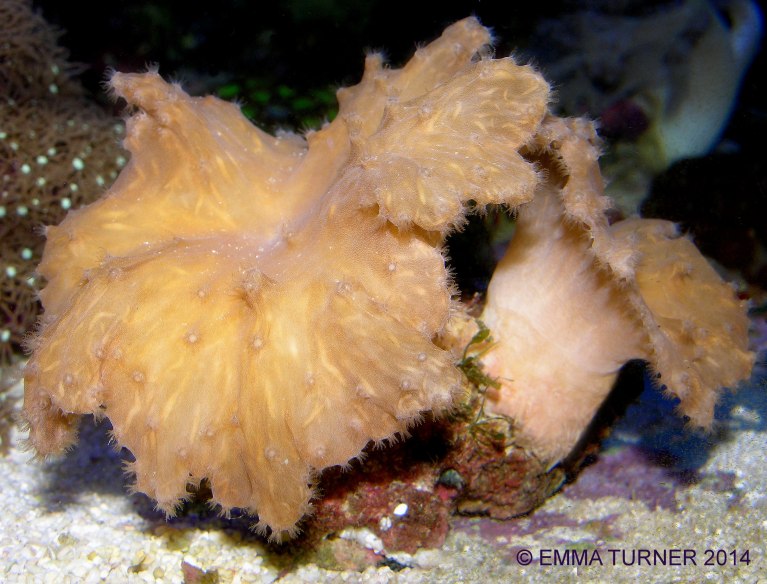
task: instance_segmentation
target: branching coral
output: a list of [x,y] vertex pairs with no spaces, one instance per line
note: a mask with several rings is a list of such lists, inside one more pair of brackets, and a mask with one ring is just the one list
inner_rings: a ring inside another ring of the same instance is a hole
[[720,387],[735,385],[750,374],[754,356],[747,349],[747,320],[743,306],[688,239],[679,237],[672,222],[632,219],[609,226],[604,212],[608,203],[601,193],[594,133],[588,122],[548,119],[538,136],[536,148],[530,153],[550,172],[533,201],[519,210],[517,232],[490,283],[487,302],[482,318],[498,341],[483,358],[489,374],[498,377],[502,388],[490,394],[489,410],[511,416],[520,424],[521,434],[538,454],[553,462],[568,454],[609,392],[623,363],[633,359],[647,359],[668,392],[680,399],[679,411],[696,425],[709,426]]
[[3,94],[0,104],[0,315],[0,366],[8,364],[14,351],[19,349],[25,335],[30,332],[40,311],[37,296],[40,285],[35,269],[42,253],[44,240],[40,232],[43,225],[59,222],[69,209],[95,200],[115,177],[127,158],[116,143],[124,128],[85,98],[82,87],[71,77],[77,68],[67,61],[65,51],[56,45],[57,34],[32,8],[28,0],[6,0],[0,4],[0,82]]
[[30,443],[41,455],[60,452],[75,442],[78,417],[89,413],[110,418],[116,442],[134,454],[135,488],[152,496],[169,514],[186,495],[187,486],[208,477],[215,502],[226,511],[236,506],[258,515],[260,528],[271,527],[274,537],[295,532],[295,523],[309,510],[314,475],[327,466],[347,464],[370,441],[393,439],[428,410],[438,414],[449,408],[462,383],[452,355],[433,343],[452,313],[451,284],[440,247],[443,235],[463,222],[469,203],[518,205],[531,199],[540,178],[537,169],[522,156],[547,112],[548,84],[530,68],[516,65],[511,59],[475,59],[490,40],[488,31],[471,17],[448,28],[440,39],[420,50],[402,70],[384,69],[379,55],[368,56],[361,84],[340,91],[338,119],[307,138],[286,134],[272,137],[251,126],[234,106],[213,98],[192,98],[154,73],[112,76],[111,87],[138,110],[128,121],[125,144],[133,158],[105,197],[47,230],[48,241],[39,271],[49,282],[41,294],[46,313],[26,373],[24,416],[30,426]]

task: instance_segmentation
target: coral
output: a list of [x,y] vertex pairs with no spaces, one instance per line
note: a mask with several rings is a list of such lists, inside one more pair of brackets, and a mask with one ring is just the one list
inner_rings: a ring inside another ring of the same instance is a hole
[[403,69],[385,69],[379,55],[368,56],[361,84],[338,91],[339,115],[332,123],[305,138],[287,133],[272,137],[251,126],[235,106],[213,98],[192,98],[154,73],[112,76],[111,87],[138,110],[128,121],[125,145],[133,157],[105,197],[47,229],[47,243],[39,271],[49,282],[40,295],[46,312],[25,375],[24,417],[30,428],[30,444],[42,455],[57,453],[75,443],[78,418],[85,413],[110,418],[116,443],[133,452],[134,489],[150,494],[168,514],[186,497],[188,484],[209,479],[213,499],[225,512],[236,506],[258,516],[260,529],[271,528],[274,539],[295,533],[297,521],[309,510],[316,474],[326,467],[346,465],[367,443],[394,440],[426,412],[444,413],[459,394],[462,380],[451,353],[434,344],[456,306],[440,245],[445,234],[463,223],[468,209],[492,203],[516,206],[530,200],[540,179],[538,169],[523,157],[547,111],[548,84],[529,67],[480,57],[491,36],[471,17],[450,26],[438,40],[419,50]]
[[11,444],[11,432],[14,427],[15,415],[19,408],[18,405],[21,400],[21,391],[15,391],[21,387],[20,381],[22,377],[22,364],[18,362],[6,367],[0,368],[0,455],[4,455],[9,452]]
[[609,226],[605,212],[608,202],[602,195],[594,131],[587,122],[549,119],[538,135],[536,155],[550,173],[540,185],[534,200],[518,210],[517,230],[489,285],[487,302],[481,318],[492,331],[496,342],[482,358],[488,375],[498,378],[501,388],[488,390],[489,410],[515,418],[524,440],[541,456],[555,463],[569,453],[610,391],[622,365],[633,359],[646,359],[668,393],[680,399],[679,410],[697,426],[709,426],[721,386],[733,386],[750,375],[754,355],[747,350],[747,320],[743,303],[719,277],[689,240],[679,236],[673,223],[659,220],[631,219]]
[[79,67],[67,61],[67,51],[57,44],[59,33],[38,14],[34,13],[31,0],[4,0],[0,5],[3,25],[0,29],[0,86],[3,90],[5,97],[11,100],[26,100],[33,96],[61,95],[66,96],[82,96],[82,89],[73,78],[79,71]]
[[86,99],[82,89],[73,78],[78,69],[66,61],[66,52],[56,45],[57,34],[41,17],[32,11],[31,2],[24,0],[5,0],[0,6],[0,84],[4,94],[0,102],[0,240],[0,316],[0,366],[8,364],[33,326],[40,311],[37,295],[41,282],[34,270],[41,257],[44,241],[41,232],[42,225],[58,223],[70,208],[76,208],[97,198],[116,176],[126,158],[117,143],[124,127]]

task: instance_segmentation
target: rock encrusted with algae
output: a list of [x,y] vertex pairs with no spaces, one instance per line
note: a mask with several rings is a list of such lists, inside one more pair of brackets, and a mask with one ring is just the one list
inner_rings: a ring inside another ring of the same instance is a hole
[[321,550],[324,542],[350,528],[365,528],[379,538],[387,552],[402,551],[414,553],[419,549],[442,546],[448,533],[450,516],[455,514],[488,516],[497,519],[508,519],[531,511],[561,486],[571,468],[547,469],[545,462],[533,456],[517,443],[513,424],[508,417],[485,415],[481,409],[485,402],[483,386],[473,386],[469,395],[453,412],[439,420],[429,420],[415,428],[411,439],[380,452],[372,452],[360,463],[354,463],[352,473],[333,468],[322,475],[319,485],[323,498],[314,515],[305,522],[305,544]]

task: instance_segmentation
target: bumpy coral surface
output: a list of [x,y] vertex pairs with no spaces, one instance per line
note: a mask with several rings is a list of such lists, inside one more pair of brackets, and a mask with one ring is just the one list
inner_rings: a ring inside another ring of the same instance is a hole
[[743,303],[708,263],[689,239],[681,236],[673,223],[663,220],[634,219],[620,222],[611,227],[611,234],[620,245],[630,245],[637,250],[638,259],[635,271],[635,281],[641,303],[637,305],[650,341],[650,349],[647,358],[660,375],[658,382],[680,399],[679,410],[696,426],[710,426],[721,388],[735,386],[750,375],[755,356],[748,348],[748,322]]
[[548,86],[537,73],[508,59],[474,59],[491,38],[474,18],[450,26],[440,39],[422,48],[402,70],[384,69],[379,56],[368,56],[361,84],[339,91],[340,113],[334,122],[305,138],[288,134],[272,137],[251,126],[234,106],[213,98],[192,98],[154,73],[113,76],[112,88],[138,110],[128,121],[126,142],[132,160],[105,197],[50,229],[40,272],[50,282],[41,294],[46,313],[26,374],[24,416],[30,427],[30,442],[41,455],[60,452],[75,442],[78,418],[85,413],[109,417],[117,443],[132,451],[135,488],[152,496],[169,514],[186,495],[187,485],[209,478],[214,499],[225,511],[236,506],[258,515],[260,527],[270,526],[274,536],[294,532],[297,520],[309,510],[315,473],[326,467],[347,464],[370,441],[381,442],[405,431],[424,411],[443,412],[450,406],[462,382],[452,355],[433,343],[452,313],[451,284],[440,247],[443,235],[462,223],[469,202],[517,205],[530,199],[540,176],[520,152],[533,137],[547,110]]

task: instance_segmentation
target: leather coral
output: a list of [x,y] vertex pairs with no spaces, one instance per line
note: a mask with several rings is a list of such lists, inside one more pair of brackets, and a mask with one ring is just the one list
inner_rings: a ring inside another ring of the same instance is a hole
[[505,59],[476,58],[490,39],[488,31],[471,18],[455,23],[400,70],[384,68],[379,55],[368,56],[361,84],[339,91],[340,114],[332,123],[305,137],[290,134],[268,135],[249,124],[235,106],[211,97],[192,98],[154,73],[113,75],[110,86],[136,110],[128,120],[125,144],[132,158],[112,188],[97,203],[73,212],[58,226],[48,228],[45,253],[39,271],[49,282],[41,294],[45,313],[26,372],[24,416],[30,428],[30,444],[42,455],[60,452],[75,442],[78,419],[86,413],[110,419],[116,443],[130,450],[136,490],[149,494],[169,514],[186,496],[187,486],[208,478],[215,502],[226,511],[236,506],[258,516],[260,529],[271,528],[274,537],[295,532],[296,523],[311,507],[313,477],[325,467],[348,464],[369,443],[393,439],[426,412],[440,413],[450,407],[463,382],[451,354],[433,343],[453,311],[451,281],[440,246],[445,234],[463,222],[469,203],[518,205],[530,199],[541,176],[521,152],[533,139],[547,111],[548,84],[530,68]]
[[720,388],[734,385],[750,376],[754,356],[748,349],[748,320],[743,304],[689,240],[679,235],[673,222],[633,218],[610,225],[605,213],[610,203],[602,194],[602,181],[597,164],[598,148],[593,126],[584,120],[546,119],[528,155],[548,171],[532,202],[519,208],[516,233],[492,277],[482,318],[497,341],[482,358],[488,374],[498,379],[500,388],[490,393],[487,409],[515,419],[521,436],[538,455],[553,463],[569,454],[611,389],[623,364],[636,358],[647,361],[667,393],[679,399],[678,411],[697,426],[709,427]]

